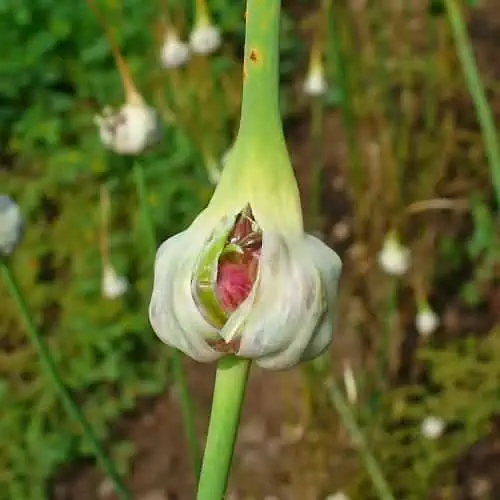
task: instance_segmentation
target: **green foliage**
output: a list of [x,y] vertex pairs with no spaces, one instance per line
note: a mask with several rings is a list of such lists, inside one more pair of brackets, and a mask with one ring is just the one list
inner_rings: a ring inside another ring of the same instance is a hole
[[463,286],[462,293],[464,300],[468,305],[477,307],[487,299],[488,292],[493,284],[500,279],[500,221],[495,219],[485,202],[475,197],[471,204],[474,227],[472,236],[467,245],[467,250],[470,258],[475,264],[473,273],[470,281]]
[[[383,403],[383,410],[372,439],[372,445],[392,487],[396,498],[411,500],[429,499],[432,492],[444,491],[453,486],[454,476],[453,468],[456,457],[469,446],[489,432],[491,416],[500,411],[500,329],[496,328],[483,338],[468,338],[455,341],[443,347],[426,346],[419,349],[418,359],[422,366],[422,382],[394,389],[386,394]],[[424,437],[421,430],[422,422],[428,416],[435,416],[444,420],[446,426],[444,434],[435,440]],[[377,497],[368,493],[371,489],[368,478],[362,472],[362,479],[353,487],[358,499],[369,500]]]
[[445,7],[443,1],[444,0],[429,0],[428,7],[429,13],[434,16],[438,16],[443,15],[445,11]]
[[[138,397],[159,394],[169,379],[169,353],[150,332],[147,322],[147,306],[151,285],[152,257],[138,208],[130,159],[117,157],[104,151],[92,120],[105,104],[119,108],[125,98],[109,42],[87,2],[62,2],[47,0],[29,4],[6,0],[0,3],[0,39],[10,55],[0,59],[0,142],[6,146],[0,153],[0,186],[20,204],[26,219],[26,233],[12,264],[36,319],[59,366],[62,376],[100,437],[107,441],[110,426],[120,415],[134,407]],[[158,108],[166,122],[161,145],[140,158],[146,175],[149,201],[160,241],[188,225],[213,192],[202,165],[216,161],[228,147],[236,125],[241,81],[239,54],[244,40],[243,3],[215,0],[210,5],[213,18],[232,43],[211,59],[195,58],[186,71],[172,76],[159,69],[158,11],[161,2],[103,0],[96,3],[109,23],[138,87],[148,103]],[[0,499],[38,500],[47,496],[47,482],[60,464],[92,453],[74,422],[70,421],[44,376],[31,345],[27,341],[15,305],[0,286],[0,397],[4,413],[0,426]],[[119,274],[125,275],[132,286],[124,297],[112,301],[101,296],[101,275],[99,190],[104,183],[109,189],[111,201],[110,242],[111,261]],[[182,38],[186,39],[194,17],[193,2],[169,2],[169,14],[179,23]],[[298,45],[288,18],[283,25],[284,76],[293,70]]]
[[[133,408],[138,397],[160,393],[169,376],[168,350],[158,348],[158,340],[148,331],[146,308],[150,286],[151,257],[146,247],[133,189],[124,171],[121,182],[111,181],[113,233],[111,240],[112,261],[120,273],[128,277],[133,287],[123,299],[111,300],[100,297],[101,267],[98,246],[99,216],[97,179],[89,172],[74,173],[70,181],[65,182],[62,176],[43,174],[44,167],[51,168],[54,160],[49,157],[42,163],[16,167],[18,175],[12,176],[2,173],[2,182],[25,209],[28,230],[15,258],[15,270],[67,384],[74,393],[99,436],[106,438],[110,425],[122,412]],[[2,353],[0,360],[1,396],[4,413],[0,427],[0,441],[4,444],[0,452],[0,498],[39,499],[46,480],[53,472],[56,465],[90,452],[80,437],[80,430],[69,420],[44,376],[40,373],[38,361],[18,319],[17,312],[4,289],[0,287]],[[145,159],[154,213],[164,236],[183,227],[201,206],[206,193],[192,185],[194,157],[169,133],[171,150]]]
[[[0,61],[0,93],[7,100],[1,105],[0,136],[6,147],[0,170],[0,185],[21,204],[26,220],[27,232],[12,262],[25,294],[66,382],[97,433],[106,442],[111,424],[124,412],[133,409],[138,397],[159,394],[169,377],[169,353],[150,332],[147,320],[152,258],[146,244],[133,184],[130,160],[109,156],[102,148],[92,118],[102,105],[123,103],[123,94],[108,44],[85,2],[59,2],[46,0],[29,6],[7,1],[0,4],[1,43],[11,48],[11,54]],[[70,421],[43,373],[31,345],[27,341],[15,307],[4,288],[0,286],[0,397],[3,413],[0,425],[0,499],[39,500],[48,496],[47,483],[58,465],[92,453],[75,422]],[[145,167],[151,206],[161,239],[185,227],[204,204],[212,191],[205,182],[199,154],[184,132],[167,126],[160,147],[140,159]],[[151,65],[152,39],[144,26],[150,25],[155,7],[135,0],[118,4],[113,15],[123,23],[117,35],[134,73],[140,74]],[[99,184],[106,183],[111,191],[111,263],[132,283],[129,292],[121,299],[111,300],[101,297],[101,264],[99,252]],[[138,82],[147,97],[151,89],[147,80]],[[114,447],[115,458],[124,459],[123,447]]]
[[[26,234],[12,262],[31,308],[68,385],[94,427],[124,469],[132,452],[128,443],[111,443],[110,428],[124,412],[134,408],[139,397],[159,394],[170,380],[169,353],[150,332],[146,312],[151,285],[152,260],[134,188],[131,161],[104,152],[92,119],[104,105],[120,106],[125,99],[109,43],[86,2],[0,0],[0,40],[9,57],[0,57],[0,187],[20,203],[26,218]],[[469,306],[481,307],[500,275],[500,228],[489,204],[481,200],[491,197],[479,135],[468,122],[473,112],[461,109],[465,87],[459,75],[449,32],[439,18],[446,13],[442,0],[427,3],[433,18],[426,47],[412,23],[412,12],[401,13],[367,2],[366,11],[350,11],[349,3],[334,2],[342,66],[333,64],[330,45],[324,49],[329,80],[345,79],[343,93],[331,82],[325,106],[351,107],[344,123],[345,144],[334,145],[335,178],[340,172],[349,185],[355,241],[341,292],[347,297],[339,314],[340,332],[359,332],[365,378],[371,378],[370,365],[379,342],[381,325],[390,324],[391,344],[400,345],[400,317],[410,318],[409,287],[421,279],[426,295],[441,296],[434,284],[451,280]],[[161,145],[138,159],[144,166],[152,215],[161,240],[187,226],[212,193],[204,168],[227,151],[237,125],[241,80],[240,56],[243,44],[243,1],[213,0],[209,3],[213,18],[223,30],[225,43],[220,53],[210,59],[194,58],[186,69],[171,75],[159,69],[157,27],[159,2],[100,0],[98,4],[111,25],[140,92],[163,116],[165,124]],[[419,351],[425,382],[388,391],[383,379],[380,423],[370,443],[398,498],[416,500],[447,484],[452,458],[486,432],[490,415],[499,411],[499,329],[484,338],[462,340],[440,348],[423,347]],[[0,500],[38,500],[49,497],[48,484],[60,465],[92,454],[77,425],[69,419],[43,374],[13,304],[0,283],[0,443]],[[281,47],[282,111],[302,120],[305,103],[296,96],[298,69],[306,67],[308,52],[291,17],[284,16]],[[401,280],[400,295],[387,314],[387,294],[393,281],[383,278],[375,262],[384,236],[394,227],[411,250],[414,270]],[[102,262],[99,247],[99,189],[107,185],[111,198],[110,244],[112,265],[132,284],[126,295],[113,301],[101,295]],[[445,198],[453,206],[470,193],[471,230],[467,245],[456,241],[470,218],[432,209],[432,200]],[[184,40],[194,17],[193,2],[166,2]],[[420,433],[421,421],[431,413],[447,421],[447,433],[438,441],[425,440]],[[370,487],[363,472],[352,481],[352,493],[368,500]],[[312,2],[304,0],[289,5],[308,13]],[[311,16],[304,16],[299,26],[311,27]],[[334,184],[329,171],[325,171],[325,185]],[[404,29],[387,30],[387,20]],[[463,287],[462,272],[471,267]],[[310,160],[299,150],[304,165]]]

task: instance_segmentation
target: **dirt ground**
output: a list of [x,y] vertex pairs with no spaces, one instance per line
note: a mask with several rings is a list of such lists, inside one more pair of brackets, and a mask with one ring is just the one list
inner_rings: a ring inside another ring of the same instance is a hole
[[[293,483],[290,477],[290,464],[303,431],[300,427],[298,415],[293,415],[292,398],[300,390],[297,373],[284,373],[270,374],[254,367],[251,376],[235,454],[236,459],[228,498],[240,499],[245,498],[292,498],[290,489]],[[142,500],[188,500],[194,498],[194,483],[186,449],[177,397],[175,390],[170,390],[137,416],[127,419],[120,424],[120,432],[134,443],[137,451],[131,475],[128,482],[133,492],[133,497]],[[91,466],[57,485],[54,500],[110,500],[114,498],[109,482]],[[198,411],[198,423],[200,438],[206,434],[214,375],[214,366],[197,364],[186,360],[190,388],[193,392]],[[241,495],[241,489],[252,492],[246,496]]]
[[[336,439],[336,423],[322,430],[322,436],[306,435],[305,430],[309,423],[307,412],[301,406],[303,400],[299,369],[283,373],[264,372],[254,366],[251,376],[237,444],[228,497],[233,500],[321,500],[334,491],[333,474],[337,467],[335,453],[329,455],[322,451],[326,432]],[[128,483],[136,500],[192,500],[194,496],[194,483],[186,451],[177,398],[174,390],[170,389],[155,401],[144,404],[134,416],[126,417],[118,426],[118,434],[134,443],[136,453]],[[461,494],[455,500],[481,499],[481,485],[488,481],[493,500],[500,498],[500,421],[489,437],[477,443],[458,458],[456,479]],[[475,11],[470,21],[470,27],[478,53],[481,69],[492,79],[500,78],[498,51],[500,47],[500,16],[489,15],[499,0],[491,0]],[[93,466],[80,466],[76,471],[61,478],[54,489],[53,500],[111,500],[115,498],[110,483]],[[189,383],[198,408],[198,422],[200,438],[206,434],[215,366],[198,364],[185,360]],[[304,124],[290,129],[287,133],[303,196],[307,198],[308,133],[307,120],[303,120]],[[344,154],[342,145],[334,139],[340,136],[340,117],[333,111],[326,117],[324,154],[327,168],[335,177],[340,156]],[[340,220],[346,220],[346,205],[339,193],[325,194],[342,201],[327,205],[328,227],[333,228]],[[470,318],[461,311],[459,304],[451,301],[448,327],[452,330],[477,321],[475,317]],[[500,321],[500,287],[492,292],[490,310],[484,322]],[[350,347],[334,345],[337,350]],[[338,178],[337,186],[342,184],[342,179]]]

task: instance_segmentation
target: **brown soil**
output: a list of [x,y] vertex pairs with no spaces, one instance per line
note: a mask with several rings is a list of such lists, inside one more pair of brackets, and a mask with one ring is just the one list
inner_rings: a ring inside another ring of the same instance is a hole
[[[292,464],[297,459],[304,431],[298,404],[300,388],[298,372],[275,373],[265,372],[254,367],[252,371],[240,430],[235,453],[235,460],[228,498],[240,499],[293,498],[292,488],[297,488],[297,479],[290,476],[290,471],[295,469]],[[176,393],[171,389],[137,416],[126,418],[119,426],[119,433],[134,443],[136,452],[131,472],[127,482],[133,493],[133,498],[143,500],[192,500],[194,496],[194,482],[187,454]],[[110,483],[93,467],[88,466],[71,474],[59,482],[55,489],[54,500],[110,500],[114,498]],[[197,408],[199,436],[205,436],[209,414],[215,366],[198,364],[185,360],[190,384]]]

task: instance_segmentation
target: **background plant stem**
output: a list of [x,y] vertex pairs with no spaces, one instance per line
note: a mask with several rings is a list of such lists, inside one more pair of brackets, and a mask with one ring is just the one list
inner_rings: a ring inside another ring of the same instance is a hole
[[323,167],[322,162],[323,119],[324,113],[324,101],[322,96],[317,96],[312,99],[311,106],[311,128],[310,132],[312,153],[311,177],[310,182],[310,212],[309,216],[311,228],[315,231],[323,229],[320,221],[321,213],[321,198],[322,184],[321,180]]
[[398,311],[397,307],[399,283],[397,278],[393,278],[388,291],[384,322],[380,344],[376,353],[376,361],[375,372],[369,379],[371,383],[370,397],[366,406],[368,421],[371,425],[376,424],[377,417],[380,417],[380,409],[383,392],[387,390],[387,385],[390,372],[390,359],[392,340],[392,334],[394,331],[394,322]]
[[329,397],[350,437],[351,441],[358,451],[376,492],[380,500],[394,500],[394,497],[389,486],[374,455],[372,453],[351,409],[342,392],[338,386],[333,376],[329,376],[326,380],[326,387]]
[[437,108],[438,104],[437,99],[438,75],[437,66],[437,57],[434,49],[437,45],[437,25],[438,21],[432,16],[430,15],[428,29],[428,39],[429,53],[426,59],[426,76],[427,78],[424,105],[425,110],[424,127],[425,133],[430,135],[434,130],[437,120]]
[[197,500],[221,500],[225,495],[240,418],[249,373],[250,361],[230,356],[225,356],[218,362],[208,434],[197,496]]
[[[196,480],[198,480],[201,464],[201,455],[198,438],[196,430],[195,411],[182,364],[182,355],[178,350],[171,348],[171,356],[174,379],[174,383],[177,389],[179,398],[184,429],[188,443],[190,457]],[[135,160],[133,167],[134,179],[144,228],[147,235],[150,250],[153,258],[156,252],[157,246],[155,226],[151,215],[151,211],[149,207],[148,195],[143,166],[138,160]]]
[[398,310],[397,306],[398,296],[399,282],[397,278],[393,278],[388,290],[387,305],[385,319],[385,321],[380,348],[378,355],[378,391],[384,391],[387,383],[387,379],[389,375],[390,363],[391,339],[391,335],[394,329],[394,321]]
[[356,135],[355,120],[349,82],[348,71],[342,47],[338,17],[338,7],[332,4],[332,0],[324,0],[325,15],[329,18],[328,26],[329,42],[327,45],[330,52],[330,56],[334,64],[335,70],[336,82],[339,88],[340,96],[342,122],[348,148],[349,162],[352,169],[355,187],[358,191],[362,191],[362,167],[358,149],[356,145]]
[[467,32],[461,11],[457,0],[445,0],[447,14],[467,85],[475,106],[482,132],[483,139],[490,168],[491,176],[496,198],[497,210],[500,211],[500,152],[499,141],[492,113],[486,98],[481,78],[479,74],[474,55]]
[[149,206],[147,186],[146,185],[144,170],[142,164],[137,160],[135,160],[133,166],[133,172],[136,189],[143,226],[148,242],[148,246],[153,258],[155,257],[157,246],[157,240],[155,227]]
[[121,480],[113,462],[108,456],[101,445],[91,426],[78,406],[73,400],[60,375],[57,367],[36,325],[8,260],[0,257],[0,269],[5,284],[18,309],[28,335],[38,355],[43,368],[71,417],[75,419],[80,425],[85,437],[92,447],[98,462],[105,473],[111,480],[116,493],[121,500],[130,500],[131,497]]

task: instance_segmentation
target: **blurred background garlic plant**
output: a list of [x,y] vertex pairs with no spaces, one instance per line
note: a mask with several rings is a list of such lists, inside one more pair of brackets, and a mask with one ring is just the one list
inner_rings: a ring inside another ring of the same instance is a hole
[[[498,497],[497,461],[500,367],[499,312],[500,249],[498,140],[500,91],[496,31],[500,23],[495,0],[476,2],[449,0],[368,2],[285,0],[281,31],[281,107],[287,143],[300,187],[307,229],[340,253],[344,263],[334,344],[319,366],[308,364],[286,376],[256,373],[251,385],[230,492],[238,497],[315,500],[341,494],[352,500],[378,498],[340,418],[330,380],[345,398],[396,498],[470,498],[480,482],[491,498]],[[232,145],[239,117],[245,6],[243,1],[94,0],[105,24],[99,22],[87,2],[48,1],[23,5],[9,0],[0,17],[0,36],[8,56],[1,61],[0,191],[18,204],[25,223],[22,242],[8,258],[67,384],[128,479],[135,499],[159,491],[185,498],[193,497],[195,447],[188,453],[179,410],[184,393],[172,385],[176,373],[186,374],[197,410],[197,433],[205,433],[212,370],[186,364],[182,372],[149,331],[145,312],[152,286],[153,246],[185,228],[209,200]],[[95,497],[102,476],[77,465],[71,475],[67,465],[92,454],[41,374],[35,353],[5,286],[0,284],[0,399],[4,413],[0,427],[0,499],[78,498],[82,487]],[[101,186],[108,191],[112,206],[107,223],[108,263],[102,252]],[[11,213],[9,202],[0,212],[0,242]]]
[[21,237],[23,222],[19,207],[8,195],[0,195],[0,254],[6,257],[12,253],[19,242]]

